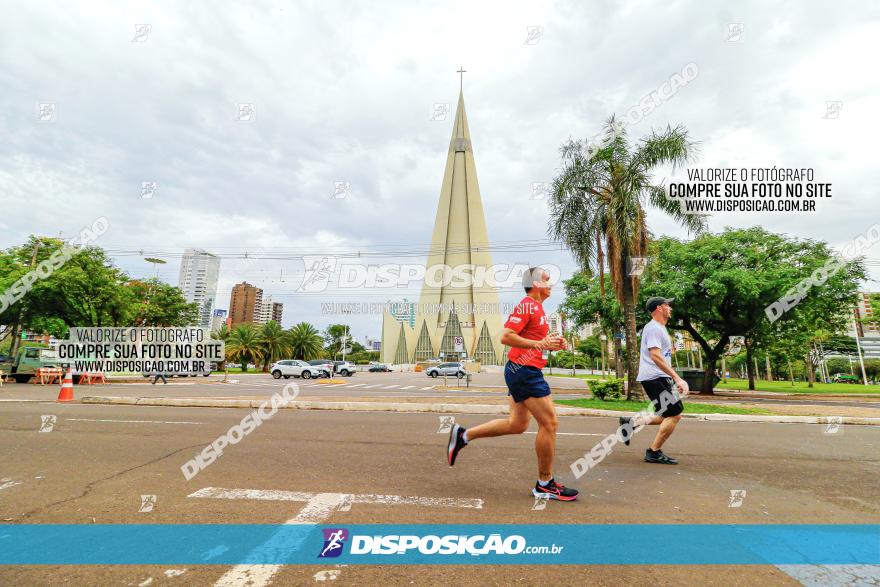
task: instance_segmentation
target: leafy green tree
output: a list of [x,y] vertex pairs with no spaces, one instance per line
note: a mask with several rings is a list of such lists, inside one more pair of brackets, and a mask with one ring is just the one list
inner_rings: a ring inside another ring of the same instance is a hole
[[66,337],[70,327],[123,326],[183,326],[195,323],[197,318],[195,304],[188,303],[179,289],[154,279],[134,280],[115,266],[103,250],[93,246],[75,249],[66,262],[61,250],[66,244],[60,239],[32,236],[26,244],[0,252],[0,291],[7,291],[9,287],[33,269],[43,265],[52,269],[38,273],[40,279],[35,280],[29,290],[0,313],[0,325],[4,326],[4,333],[18,341],[21,328],[37,332],[45,332],[60,338]]
[[[614,337],[614,333],[621,331],[623,324],[623,313],[617,299],[603,288],[601,276],[591,276],[584,272],[579,272],[564,282],[566,297],[561,307],[570,317],[578,328],[591,323],[598,323],[603,334],[609,339],[613,341],[615,359],[614,364],[617,377],[623,377],[623,367],[621,361],[617,360],[621,353],[621,341],[618,337]],[[598,353],[603,354],[601,345]]]
[[353,351],[351,355],[347,355],[346,359],[358,365],[363,365],[378,361],[379,359],[379,351],[368,351],[364,350],[362,351]]
[[[60,318],[70,327],[126,326],[133,298],[126,286],[129,280],[127,275],[113,264],[104,251],[97,247],[84,247],[48,278],[35,282],[33,288],[26,297],[27,301],[23,314],[26,323],[38,316],[51,316]],[[49,254],[48,246],[39,250]]]
[[241,364],[242,372],[247,372],[248,363],[253,362],[256,364],[263,356],[263,351],[262,341],[259,328],[252,324],[241,324],[232,329],[225,343],[226,358]]
[[2,339],[10,339],[10,354],[16,354],[20,340],[22,328],[29,328],[32,323],[45,318],[38,310],[33,310],[32,306],[35,299],[31,292],[20,289],[21,279],[62,246],[62,240],[45,237],[37,237],[32,235],[26,244],[0,252],[0,294],[4,298],[0,303],[0,323],[3,327]]
[[648,252],[649,238],[645,207],[649,203],[669,215],[690,231],[699,232],[705,228],[705,220],[700,216],[683,213],[678,203],[667,198],[666,188],[652,176],[657,167],[670,165],[675,169],[684,164],[692,157],[695,148],[683,126],[652,132],[650,136],[634,144],[629,141],[625,128],[612,117],[607,121],[604,130],[609,139],[596,149],[582,141],[570,141],[562,147],[563,169],[554,180],[550,203],[550,234],[569,248],[583,270],[589,274],[598,274],[604,291],[604,266],[606,257],[616,297],[623,311],[625,327],[627,364],[627,400],[637,389],[638,346],[635,307],[640,278],[630,275],[632,257],[646,257]]
[[590,364],[592,365],[594,360],[602,356],[601,341],[597,335],[582,339],[577,346],[577,351],[590,360]]
[[262,348],[263,372],[267,373],[271,363],[286,357],[291,353],[292,348],[289,335],[277,322],[272,320],[262,325],[260,329],[260,341]]
[[292,327],[289,331],[289,341],[294,358],[304,360],[310,360],[319,357],[321,353],[323,344],[323,340],[317,329],[309,323],[302,322]]
[[[863,264],[859,260],[848,263],[821,286],[815,287],[793,308],[774,321],[768,319],[768,307],[815,270],[829,261],[832,253],[826,243],[798,239],[756,228],[728,229],[718,234],[703,234],[690,242],[667,237],[659,239],[651,246],[657,259],[649,265],[640,293],[643,301],[654,294],[675,298],[673,316],[667,327],[687,331],[703,350],[706,385],[702,392],[711,393],[709,375],[715,371],[717,361],[727,348],[730,336],[744,336],[749,387],[754,390],[755,354],[760,348],[766,352],[781,341],[786,341],[789,350],[800,348],[802,358],[808,351],[810,340],[818,332],[837,333],[845,326],[847,313],[854,302],[858,284],[865,276]],[[645,322],[650,318],[640,309],[640,316]]]
[[141,280],[131,280],[125,286],[129,291],[130,296],[128,313],[126,317],[126,325],[152,327],[181,327],[198,323],[199,315],[198,303],[189,303],[180,288],[170,285],[155,278]]
[[340,353],[342,348],[346,345],[346,337],[350,332],[348,325],[338,324],[334,324],[327,327],[324,334],[325,350],[328,356],[335,358]]

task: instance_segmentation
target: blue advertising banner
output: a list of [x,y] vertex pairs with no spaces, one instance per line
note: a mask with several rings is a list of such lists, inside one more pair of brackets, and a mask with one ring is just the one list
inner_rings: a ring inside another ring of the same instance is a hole
[[609,564],[628,565],[673,564],[677,565],[850,564],[880,565],[880,525],[501,525],[180,525],[5,525],[0,528],[0,565],[53,564],[81,565],[98,564],[447,564]]

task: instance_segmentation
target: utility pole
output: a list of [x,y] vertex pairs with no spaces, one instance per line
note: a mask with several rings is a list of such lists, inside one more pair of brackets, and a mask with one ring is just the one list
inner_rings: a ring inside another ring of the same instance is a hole
[[855,335],[857,350],[863,379],[863,383],[866,387],[868,384],[865,370],[863,357],[860,344],[857,325],[853,324],[855,325]]
[[[12,339],[10,353],[14,361],[20,346],[20,339],[22,306],[20,305],[13,323],[12,334],[11,332]],[[40,241],[36,238],[29,267],[32,271],[36,263],[37,254],[40,246]]]

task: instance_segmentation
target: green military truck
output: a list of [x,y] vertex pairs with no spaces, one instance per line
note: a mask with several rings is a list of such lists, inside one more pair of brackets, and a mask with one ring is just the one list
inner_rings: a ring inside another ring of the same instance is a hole
[[0,368],[5,376],[9,376],[19,383],[26,383],[35,375],[37,368],[48,367],[62,367],[61,362],[57,357],[55,349],[43,346],[26,345],[21,347],[15,357],[6,357],[0,361]]

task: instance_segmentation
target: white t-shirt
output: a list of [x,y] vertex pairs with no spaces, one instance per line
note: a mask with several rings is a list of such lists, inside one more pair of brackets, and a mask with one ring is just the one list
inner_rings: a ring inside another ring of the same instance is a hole
[[639,366],[637,381],[645,381],[661,377],[670,378],[668,374],[659,369],[651,357],[650,348],[659,348],[667,364],[671,365],[672,343],[665,326],[652,319],[643,329],[641,338]]

